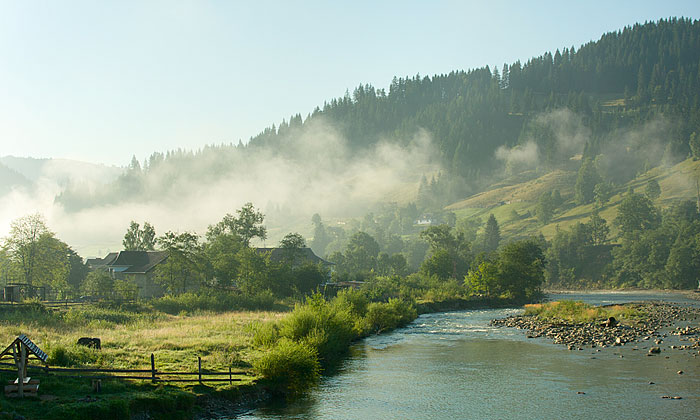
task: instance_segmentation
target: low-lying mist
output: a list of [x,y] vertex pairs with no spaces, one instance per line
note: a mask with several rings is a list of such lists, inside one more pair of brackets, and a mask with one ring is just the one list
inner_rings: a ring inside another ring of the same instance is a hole
[[[588,152],[588,156],[595,156],[595,164],[601,176],[608,182],[621,185],[652,168],[659,166],[671,166],[687,157],[678,153],[669,146],[669,137],[674,124],[661,114],[641,124],[617,128],[595,138],[581,116],[565,108],[542,113],[534,118],[524,130],[518,143],[514,147],[500,146],[496,151],[494,157],[503,164],[509,174],[535,169],[549,170],[562,166],[571,159],[586,153],[586,145],[592,148]],[[695,180],[690,178],[679,182],[694,184]]]
[[59,238],[73,247],[85,257],[120,248],[121,241],[130,221],[150,221],[159,235],[168,230],[204,233],[208,225],[216,223],[227,213],[233,213],[248,201],[265,212],[269,235],[266,245],[273,245],[285,234],[291,231],[310,232],[312,215],[317,212],[325,218],[355,217],[365,213],[378,203],[395,201],[405,202],[414,200],[419,180],[423,174],[440,170],[429,132],[419,131],[410,139],[385,139],[369,149],[359,152],[351,150],[347,142],[331,124],[316,119],[285,139],[284,144],[275,146],[248,146],[244,148],[213,148],[213,153],[200,153],[188,159],[167,159],[143,174],[138,188],[134,187],[133,194],[123,190],[125,184],[109,183],[94,187],[95,179],[74,182],[73,186],[83,183],[90,186],[84,197],[92,197],[96,188],[100,197],[109,197],[112,188],[121,199],[105,204],[94,203],[72,211],[55,200],[64,188],[51,177],[43,177],[35,181],[34,188],[17,188],[0,198],[0,237],[7,234],[12,220],[27,214],[38,212],[44,215],[49,226]]

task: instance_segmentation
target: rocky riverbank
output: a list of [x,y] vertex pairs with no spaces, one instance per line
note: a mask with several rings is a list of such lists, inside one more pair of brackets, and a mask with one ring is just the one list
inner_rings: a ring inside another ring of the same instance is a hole
[[657,354],[669,336],[677,336],[677,344],[665,345],[672,350],[691,350],[696,357],[700,351],[700,308],[653,302],[624,304],[642,314],[642,318],[631,320],[612,320],[601,322],[573,323],[562,320],[528,315],[512,316],[491,321],[492,325],[502,327],[513,327],[528,330],[528,338],[545,337],[553,340],[557,344],[564,344],[571,350],[581,350],[585,348],[601,348],[623,346],[629,343],[649,343],[649,354]]

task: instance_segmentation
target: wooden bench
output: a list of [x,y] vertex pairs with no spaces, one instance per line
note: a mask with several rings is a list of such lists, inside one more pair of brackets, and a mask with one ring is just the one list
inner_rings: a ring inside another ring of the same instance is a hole
[[[39,380],[32,380],[29,378],[25,378],[22,385],[23,391],[25,396],[36,396],[39,388]],[[18,395],[19,387],[17,379],[13,380],[6,381],[9,383],[4,388],[6,397],[17,397]]]

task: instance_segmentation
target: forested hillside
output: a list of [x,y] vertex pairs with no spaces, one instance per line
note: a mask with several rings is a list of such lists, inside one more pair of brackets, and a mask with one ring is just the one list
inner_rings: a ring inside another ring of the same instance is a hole
[[[548,111],[566,108],[580,117],[591,132],[584,157],[593,157],[615,138],[611,133],[622,128],[636,126],[662,115],[673,121],[671,132],[667,133],[667,142],[672,145],[670,151],[680,156],[688,155],[690,134],[700,131],[699,93],[700,89],[700,22],[683,19],[672,19],[630,27],[603,36],[600,40],[586,44],[578,50],[572,46],[531,59],[524,64],[519,61],[499,69],[482,68],[429,77],[395,78],[387,91],[367,85],[358,86],[352,93],[331,101],[316,109],[302,124],[323,116],[336,123],[355,149],[359,150],[384,138],[410,139],[415,130],[422,128],[429,130],[438,145],[444,166],[450,173],[470,178],[494,170],[495,151],[501,146],[512,146],[533,139],[537,144],[546,165],[558,164],[550,127],[544,126],[537,116]],[[276,127],[270,127],[250,142],[252,146],[281,145],[302,122],[298,115]]]
[[[364,271],[385,272],[420,269],[444,277],[464,275],[478,253],[494,251],[500,240],[539,236],[549,260],[547,281],[568,287],[591,286],[690,287],[697,283],[694,261],[700,258],[700,216],[690,210],[697,194],[698,165],[687,158],[700,158],[700,21],[672,18],[625,28],[577,48],[573,46],[497,69],[486,67],[440,75],[395,78],[387,90],[364,85],[315,109],[304,118],[300,114],[264,130],[245,144],[208,146],[196,152],[178,150],[153,154],[142,163],[135,159],[122,176],[101,190],[67,189],[57,200],[69,210],[132,203],[190,210],[185,220],[198,217],[219,218],[240,199],[261,203],[273,235],[294,229],[312,237],[311,246],[348,274],[358,271],[347,256],[354,239],[371,243],[376,255],[365,262]],[[429,250],[419,234],[427,225],[446,223],[452,231],[454,246],[444,255]],[[653,264],[633,259],[652,251],[656,259]],[[441,268],[451,260],[455,268],[451,274]],[[625,217],[649,219],[625,222]]]
[[0,163],[0,196],[8,192],[11,188],[19,186],[25,186],[29,184],[29,182],[27,179],[17,172]]
[[[577,48],[569,47],[497,69],[487,67],[430,77],[395,78],[388,90],[362,85],[303,117],[299,114],[264,130],[247,143],[213,145],[194,151],[156,152],[142,162],[135,158],[118,178],[97,189],[74,184],[56,197],[73,228],[108,225],[117,230],[135,218],[152,223],[158,229],[199,241],[201,232],[245,202],[259,207],[266,220],[266,234],[253,240],[274,243],[290,231],[302,242],[305,236],[314,252],[334,263],[336,280],[400,278],[415,273],[425,281],[486,294],[500,255],[517,240],[525,240],[523,252],[546,257],[546,280],[551,287],[609,287],[692,288],[700,278],[700,71],[700,21],[672,19],[625,28]],[[281,279],[270,270],[270,282]],[[233,282],[237,273],[222,276]],[[236,261],[230,254],[220,261]]]
[[[510,173],[533,168],[549,171],[566,163],[572,155],[583,152],[583,159],[600,155],[615,156],[615,164],[601,162],[611,168],[612,181],[626,182],[642,169],[656,166],[663,159],[678,161],[690,154],[694,143],[698,149],[700,125],[700,21],[673,18],[624,28],[578,48],[571,46],[529,60],[505,65],[500,69],[486,67],[440,75],[395,78],[387,90],[363,84],[343,97],[331,100],[304,117],[299,114],[266,129],[246,144],[211,146],[196,152],[178,151],[155,153],[142,164],[134,160],[129,171],[109,188],[109,193],[88,196],[76,191],[68,191],[58,200],[69,208],[79,208],[146,195],[156,200],[173,187],[173,178],[186,177],[207,182],[241,165],[241,161],[260,156],[259,150],[300,160],[299,140],[321,121],[330,125],[345,142],[350,153],[361,154],[381,142],[393,142],[406,146],[415,141],[416,133],[425,130],[432,140],[445,175],[439,187],[438,204],[444,205],[482,189],[500,175],[505,165]],[[657,131],[651,136],[637,136],[634,146],[615,147],[625,132],[636,129]],[[335,147],[322,136],[315,145],[320,148]],[[149,173],[169,163],[169,169],[149,178]]]

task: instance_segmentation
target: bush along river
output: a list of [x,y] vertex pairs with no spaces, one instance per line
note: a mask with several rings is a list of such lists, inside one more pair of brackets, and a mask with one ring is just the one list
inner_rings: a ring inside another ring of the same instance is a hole
[[570,299],[600,305],[639,302],[673,303],[656,305],[657,311],[649,327],[632,333],[622,329],[615,334],[630,333],[617,346],[611,331],[612,341],[598,345],[584,332],[574,334],[575,340],[554,334],[538,333],[527,326],[523,329],[494,325],[493,320],[522,315],[522,309],[493,309],[424,314],[408,326],[388,334],[370,337],[355,345],[337,373],[323,378],[320,384],[303,397],[290,402],[272,401],[236,418],[248,420],[277,419],[560,419],[598,418],[615,419],[700,419],[700,355],[694,346],[700,321],[692,318],[700,308],[700,302],[672,293],[624,293],[550,294],[551,300]]

